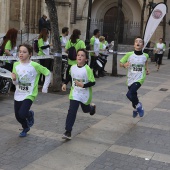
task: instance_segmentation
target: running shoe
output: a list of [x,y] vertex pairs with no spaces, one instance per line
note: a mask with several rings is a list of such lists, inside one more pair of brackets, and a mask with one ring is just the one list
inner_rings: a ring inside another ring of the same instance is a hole
[[138,112],[140,117],[143,117],[144,115],[144,110],[142,106],[142,102],[141,104],[140,101],[136,107],[137,111]]
[[27,132],[31,129],[29,127],[24,129],[23,130],[19,135],[19,137],[26,137],[27,136]]
[[95,114],[96,112],[96,105],[93,103],[91,104],[90,105],[91,110],[90,108],[90,114],[91,116]]
[[71,140],[71,132],[67,131],[63,134],[62,139]]

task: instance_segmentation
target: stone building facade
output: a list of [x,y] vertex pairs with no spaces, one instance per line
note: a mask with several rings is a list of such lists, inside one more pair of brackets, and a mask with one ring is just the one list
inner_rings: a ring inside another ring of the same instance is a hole
[[[38,21],[40,17],[44,14],[48,15],[47,6],[46,8],[45,0],[0,0],[0,33],[3,35],[9,28],[14,27],[25,32],[33,33],[38,33]],[[86,30],[88,11],[89,0],[56,0],[57,10],[58,10],[59,28],[60,29],[65,26],[69,27],[71,33],[74,28],[77,28],[81,30],[81,38],[85,40],[86,34]],[[92,7],[91,20],[91,35],[95,28],[99,28],[102,34],[109,32],[111,38],[109,40],[114,39],[114,22],[117,16],[117,0],[93,0]],[[120,30],[121,34],[121,43],[128,43],[128,37],[133,37],[139,34],[140,22],[143,0],[123,0],[122,6],[121,21],[121,26]],[[156,41],[163,36],[163,28],[161,23],[152,38],[152,41]],[[146,23],[149,13],[149,7],[148,5],[150,0],[148,0],[147,5],[145,11],[144,24]],[[166,42],[169,43],[170,41],[170,36],[168,33],[170,25],[166,24]],[[163,2],[163,0],[153,0],[154,4],[155,3]],[[166,15],[167,23],[170,19],[170,14]],[[167,5],[170,6],[170,1],[167,1]]]

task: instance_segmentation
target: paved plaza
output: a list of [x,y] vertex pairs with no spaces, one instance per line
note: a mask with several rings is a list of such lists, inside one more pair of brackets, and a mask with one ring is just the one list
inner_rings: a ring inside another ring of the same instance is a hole
[[[77,117],[72,134],[73,136],[71,141],[66,141],[61,138],[64,131],[65,121],[69,104],[68,95],[49,93],[44,95],[40,92],[32,107],[35,112],[35,124],[28,133],[27,138],[22,138],[18,137],[21,127],[16,120],[14,116],[13,101],[13,95],[12,91],[8,96],[0,96],[0,170],[90,170],[170,170],[170,61],[165,58],[159,72],[157,72],[154,64],[149,62],[149,67],[151,71],[145,82],[139,91],[139,96],[140,100],[143,104],[145,110],[145,114],[143,118],[132,118],[132,105],[126,97],[127,87],[125,83],[127,77],[123,76],[115,77],[107,76],[97,79],[95,87],[93,89],[93,101],[97,106],[97,113],[93,116],[84,113],[79,109]],[[107,67],[108,72],[111,72],[112,56],[109,56]],[[126,70],[118,68],[118,73],[122,75],[126,75]]]

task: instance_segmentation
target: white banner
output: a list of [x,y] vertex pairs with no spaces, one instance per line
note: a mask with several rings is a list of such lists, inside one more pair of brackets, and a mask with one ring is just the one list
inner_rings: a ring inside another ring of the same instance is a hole
[[167,7],[164,3],[160,3],[156,5],[150,15],[146,24],[145,30],[144,33],[144,46],[143,50],[144,49],[152,36],[158,26],[167,12]]

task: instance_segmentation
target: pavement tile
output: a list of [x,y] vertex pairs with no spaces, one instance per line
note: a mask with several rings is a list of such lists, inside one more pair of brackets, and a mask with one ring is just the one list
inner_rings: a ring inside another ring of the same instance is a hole
[[123,154],[106,151],[104,153],[88,166],[85,170],[91,170],[99,168],[97,169],[101,170],[99,169],[117,170],[168,170],[168,167],[170,170],[170,164],[166,163],[158,162],[160,161],[149,160],[149,161],[142,158],[137,157]]
[[99,143],[90,140],[86,140],[81,138],[75,137],[74,139],[70,141],[65,143],[57,149],[62,150],[78,153],[89,156],[96,157],[100,156],[104,151],[110,147],[110,145],[109,144],[105,144],[98,142]]
[[141,157],[139,158],[151,159],[153,157],[154,153],[155,152],[151,152],[138,149],[133,149],[129,154],[129,155],[134,156]]
[[124,154],[128,155],[132,150],[134,148],[131,148],[123,146],[116,145],[112,145],[108,150],[108,151],[113,152]]
[[51,170],[56,170],[45,166],[43,166],[34,164],[30,164],[32,165],[29,165],[23,168],[22,170],[31,170],[29,169],[36,170],[48,170],[46,169]]
[[56,149],[44,156],[34,162],[34,164],[44,166],[48,168],[54,169],[57,170],[84,170],[89,164],[95,160],[95,157],[88,156],[81,154],[64,150],[65,149]]
[[91,127],[92,128],[87,129],[79,134],[78,136],[77,134],[77,137],[82,138],[88,140],[90,140],[102,143],[109,144],[114,144],[114,142],[118,139],[119,139],[122,134],[120,132],[116,132],[105,130],[103,130]]

